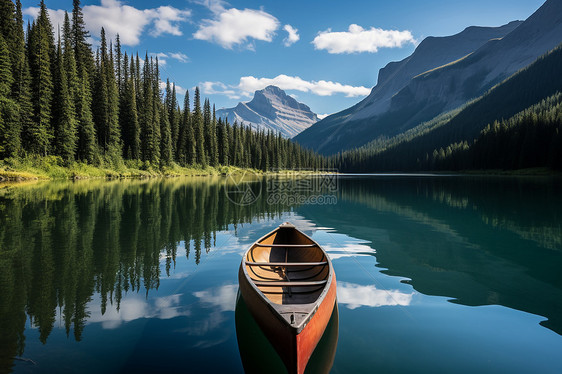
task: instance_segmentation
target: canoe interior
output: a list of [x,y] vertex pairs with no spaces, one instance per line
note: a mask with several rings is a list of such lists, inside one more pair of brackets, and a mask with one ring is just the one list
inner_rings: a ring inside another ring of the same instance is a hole
[[[322,249],[306,236],[292,227],[280,227],[257,243],[247,252],[246,261],[252,263],[274,263],[276,264],[252,265],[246,264],[247,273],[264,295],[273,303],[280,305],[294,305],[315,303],[325,287],[329,274],[329,266],[328,261]],[[299,286],[286,286],[293,281]],[[273,282],[284,282],[278,285]],[[287,265],[280,265],[280,263],[287,263]]]

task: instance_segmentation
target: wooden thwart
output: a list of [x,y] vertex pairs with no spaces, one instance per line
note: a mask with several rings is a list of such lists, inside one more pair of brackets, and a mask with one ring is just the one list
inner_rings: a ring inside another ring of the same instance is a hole
[[294,282],[288,281],[253,281],[258,286],[287,287],[299,287],[316,286],[320,286],[325,284],[328,282],[325,280],[318,281],[292,281]]
[[253,266],[278,266],[282,267],[295,266],[316,266],[327,265],[328,263],[327,261],[319,262],[252,262],[246,261],[246,265]]
[[268,244],[256,243],[255,245],[259,247],[272,247],[291,248],[306,248],[317,247],[317,245],[315,244]]

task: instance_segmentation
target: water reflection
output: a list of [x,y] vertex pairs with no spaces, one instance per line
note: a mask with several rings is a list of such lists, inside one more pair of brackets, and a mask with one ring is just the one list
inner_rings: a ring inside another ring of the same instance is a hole
[[392,306],[409,306],[412,300],[413,293],[404,293],[398,290],[382,290],[378,289],[373,285],[362,285],[339,281],[337,292],[338,298],[338,302],[345,305],[350,309],[355,309],[364,306],[369,307]]
[[[184,313],[178,309],[177,298],[155,299],[150,306],[145,298],[151,290],[159,288],[161,277],[170,275],[170,271],[175,265],[178,252],[198,264],[203,250],[207,252],[216,243],[216,232],[252,220],[276,217],[289,207],[266,203],[267,195],[262,195],[254,204],[242,206],[231,203],[224,193],[224,180],[220,178],[188,178],[169,180],[137,181],[92,181],[40,183],[35,185],[3,186],[0,191],[0,307],[0,368],[11,368],[13,357],[23,354],[25,343],[24,331],[27,318],[40,331],[39,338],[44,344],[52,331],[58,312],[68,336],[72,335],[80,342],[86,322],[103,322],[104,327],[117,327],[122,321],[158,315],[169,318]],[[141,291],[145,295],[126,299],[126,303],[121,304],[123,293]],[[165,274],[161,274],[160,259],[165,262],[164,270]]]
[[446,296],[461,304],[473,306],[497,304],[547,317],[541,324],[562,335],[562,280],[560,269],[562,262],[562,183],[560,179],[542,178],[474,177],[400,178],[367,177],[342,179],[338,205],[329,207],[308,206],[299,208],[299,212],[308,218],[357,238],[369,241],[376,250],[376,260],[386,274],[410,278],[402,281],[411,284],[416,290],[428,295]]
[[[235,314],[236,331],[240,355],[244,369],[246,374],[257,374],[266,373],[270,374],[287,372],[284,364],[271,343],[262,331],[249,310],[243,298],[238,295]],[[339,318],[338,303],[336,302],[330,319],[322,337],[312,355],[305,370],[305,373],[313,374],[329,373],[333,365],[336,353],[339,331]]]
[[[269,205],[266,189],[254,204],[243,206],[232,204],[224,194],[222,178],[202,178],[136,181],[108,181],[56,182],[0,187],[0,372],[10,372],[16,356],[37,358],[39,352],[42,356],[42,373],[60,369],[58,361],[75,357],[73,362],[84,361],[91,372],[141,371],[155,362],[168,372],[184,372],[187,355],[194,372],[241,371],[233,322],[236,299],[238,258],[250,243],[284,220],[302,217],[301,226],[328,250],[338,276],[338,296],[342,321],[338,362],[353,361],[346,368],[358,369],[357,362],[386,362],[390,370],[405,359],[391,361],[388,357],[404,349],[410,353],[422,346],[440,344],[455,365],[448,340],[478,336],[462,342],[476,350],[488,339],[495,346],[523,344],[517,328],[545,330],[530,333],[527,368],[538,363],[542,348],[529,352],[534,339],[551,350],[558,349],[559,335],[535,325],[543,318],[542,325],[562,336],[562,184],[559,180],[528,178],[353,178],[340,180],[337,205]],[[439,361],[440,352],[418,356],[410,362],[425,360],[427,369],[443,368],[430,360]],[[468,306],[499,305],[507,307],[465,308],[423,295],[438,295]],[[410,345],[405,346],[398,325],[412,332]],[[491,347],[479,351],[481,360],[499,352]],[[427,303],[439,304],[439,319],[427,310]],[[374,343],[369,336],[392,342],[388,349]],[[499,320],[504,321],[493,338],[486,334]],[[425,345],[427,330],[432,330],[434,343]],[[400,319],[401,311],[415,315],[416,319]],[[224,257],[221,261],[207,261],[217,252]],[[99,356],[112,355],[112,359],[99,363]],[[376,282],[357,265],[375,274]],[[217,349],[227,358],[216,361]],[[510,308],[534,314],[526,317]],[[475,360],[457,358],[460,363],[467,364]],[[509,367],[507,357],[497,367]],[[482,368],[474,363],[469,368],[474,372]],[[504,352],[522,353],[515,348]],[[546,360],[544,366],[556,366]]]

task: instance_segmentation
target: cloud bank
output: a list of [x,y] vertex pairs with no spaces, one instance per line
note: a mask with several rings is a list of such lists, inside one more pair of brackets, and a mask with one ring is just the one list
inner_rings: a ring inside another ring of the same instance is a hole
[[270,85],[276,86],[284,90],[290,90],[310,93],[321,96],[331,96],[335,94],[343,94],[347,97],[367,96],[370,92],[370,89],[363,86],[355,86],[347,85],[336,82],[323,80],[317,81],[308,81],[296,76],[290,76],[282,74],[272,78],[258,78],[251,76],[241,77],[238,84],[228,86],[221,82],[200,82],[201,89],[204,94],[219,94],[227,96],[232,99],[237,99],[243,96],[250,98],[256,90],[260,90]]
[[209,8],[215,12],[215,19],[206,19],[202,20],[200,27],[192,36],[196,39],[203,40],[216,43],[227,49],[231,49],[236,45],[244,45],[248,48],[253,49],[252,39],[271,42],[276,31],[279,27],[280,23],[274,16],[261,10],[246,9],[240,10],[235,8],[225,9],[221,6],[215,4],[213,8]]
[[312,43],[317,50],[326,50],[331,54],[346,54],[367,52],[372,53],[376,53],[381,48],[392,48],[401,47],[409,43],[415,44],[415,40],[410,31],[385,30],[372,27],[367,30],[356,24],[351,24],[346,32],[332,32],[331,29],[321,32],[315,37]]
[[[134,46],[140,44],[140,37],[148,26],[149,33],[155,37],[165,34],[181,36],[180,23],[187,21],[191,15],[191,10],[182,10],[169,6],[162,6],[150,9],[138,9],[128,5],[123,5],[119,0],[101,0],[101,5],[87,5],[83,7],[84,20],[88,31],[98,37],[103,26],[109,38],[114,38],[117,33],[123,45]],[[58,23],[62,28],[64,17],[64,10],[49,10],[49,15],[55,29]],[[39,14],[39,8],[35,7],[24,8],[23,14],[35,17]]]

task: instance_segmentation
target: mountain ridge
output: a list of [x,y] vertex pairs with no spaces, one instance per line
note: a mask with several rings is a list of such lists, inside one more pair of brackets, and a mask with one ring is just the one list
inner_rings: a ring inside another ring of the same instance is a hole
[[[540,56],[556,47],[562,39],[562,2],[548,0],[525,21],[514,21],[498,28],[470,27],[450,37],[426,38],[409,57],[401,61],[390,63],[379,71],[379,81],[368,97],[352,107],[328,117],[309,128],[295,138],[301,144],[325,154],[332,154],[342,150],[359,147],[378,138],[395,136],[439,115],[462,105],[471,99],[479,96],[495,85],[536,60]],[[456,40],[457,45],[467,43],[443,57],[436,58],[414,64],[416,59],[424,61],[432,44],[443,45]],[[482,33],[479,38],[466,42],[467,36]],[[444,64],[435,64],[443,60],[456,57]],[[432,64],[436,65],[428,69],[422,69]]]
[[318,116],[310,110],[307,105],[299,102],[284,91],[278,87],[271,85],[263,89],[255,91],[253,99],[248,102],[240,102],[236,107],[220,109],[216,111],[217,117],[228,119],[230,123],[236,121],[247,125],[254,126],[258,129],[271,130],[275,132],[279,132],[284,136],[289,138],[293,137],[318,121]]

